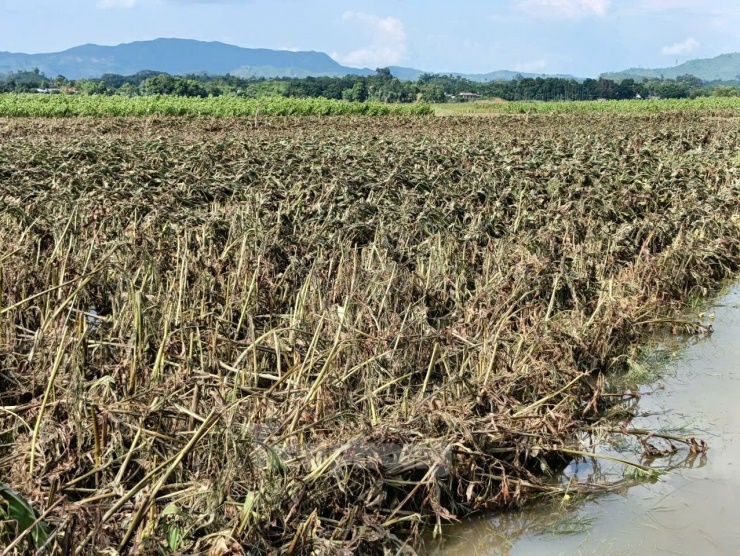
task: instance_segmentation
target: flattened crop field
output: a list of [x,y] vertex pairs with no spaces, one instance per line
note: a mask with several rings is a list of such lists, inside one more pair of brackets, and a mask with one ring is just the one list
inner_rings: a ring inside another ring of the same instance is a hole
[[[621,367],[649,328],[737,271],[740,257],[740,119],[680,112],[650,115],[551,115],[481,119],[420,117],[0,119],[0,480],[0,544],[57,546],[66,553],[93,554],[112,547],[123,553],[369,553],[415,545],[423,526],[433,526],[477,510],[510,507],[552,488],[541,481],[542,471],[562,465],[578,447],[577,433],[595,425],[618,400],[603,396],[603,376]],[[43,520],[18,541],[17,529],[4,525],[24,510],[31,521],[44,512]]]

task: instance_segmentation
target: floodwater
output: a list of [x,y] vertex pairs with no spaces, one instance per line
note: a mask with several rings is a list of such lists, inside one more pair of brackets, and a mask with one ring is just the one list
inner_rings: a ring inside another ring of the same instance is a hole
[[[629,426],[705,440],[710,446],[706,455],[692,455],[684,444],[676,444],[678,453],[646,462],[641,445],[622,437],[598,451],[667,471],[655,480],[635,479],[625,467],[602,459],[571,464],[558,480],[611,482],[615,487],[613,491],[584,498],[560,496],[519,511],[479,517],[444,530],[444,543],[427,543],[430,554],[439,555],[531,555],[535,554],[664,555],[740,555],[740,283],[726,290],[704,309],[707,316],[714,314],[714,331],[712,335],[663,341],[660,348],[670,362],[662,365],[660,379],[638,387],[642,396],[636,406],[638,415]],[[661,449],[668,445],[652,438],[650,443]]]

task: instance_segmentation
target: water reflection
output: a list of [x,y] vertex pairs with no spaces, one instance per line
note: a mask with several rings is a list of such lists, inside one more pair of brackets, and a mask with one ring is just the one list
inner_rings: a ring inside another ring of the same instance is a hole
[[[665,365],[661,378],[640,386],[639,381],[627,385],[635,395],[623,397],[625,377],[613,377],[604,389],[615,394],[611,410],[620,411],[621,425],[628,429],[657,431],[670,438],[650,437],[646,435],[607,435],[605,431],[594,431],[581,439],[586,448],[593,446],[595,456],[575,458],[553,481],[561,485],[563,493],[544,497],[520,511],[483,516],[446,529],[444,542],[428,541],[426,553],[443,555],[598,554],[740,554],[740,476],[735,467],[740,464],[740,403],[740,285],[727,291],[706,311],[715,313],[714,335],[683,340],[680,347],[668,341],[650,354],[651,359],[641,361],[647,376],[659,365]],[[691,453],[690,447],[671,440],[670,436],[703,438],[710,444],[709,453]],[[647,477],[603,456],[625,459],[662,472],[658,477]]]

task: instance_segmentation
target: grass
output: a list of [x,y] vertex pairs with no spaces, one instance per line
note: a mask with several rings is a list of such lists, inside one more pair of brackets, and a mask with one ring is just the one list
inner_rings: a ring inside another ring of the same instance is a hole
[[601,113],[628,114],[657,114],[675,111],[689,111],[714,112],[723,114],[740,110],[740,98],[700,97],[696,99],[631,100],[538,102],[534,101],[525,102],[521,101],[513,102],[484,100],[469,102],[437,104],[432,105],[435,114],[444,116],[465,115],[520,114],[578,114]]
[[379,552],[417,543],[422,528],[484,509],[510,507],[554,487],[539,479],[538,470],[557,468],[604,404],[599,381],[589,378],[621,367],[644,333],[678,311],[684,301],[736,272],[740,263],[737,166],[731,160],[740,147],[738,119],[674,113],[657,115],[556,115],[478,120],[430,118],[202,118],[74,119],[0,119],[0,466],[3,482],[48,523],[51,541],[81,555],[111,550],[127,553],[294,553]]

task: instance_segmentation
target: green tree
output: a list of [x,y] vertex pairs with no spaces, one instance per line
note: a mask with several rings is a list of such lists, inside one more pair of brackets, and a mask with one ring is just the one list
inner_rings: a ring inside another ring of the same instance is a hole
[[173,94],[175,86],[175,79],[170,75],[165,73],[161,73],[157,75],[146,79],[139,86],[140,93],[144,96],[163,95]]
[[124,82],[117,90],[117,94],[121,96],[133,97],[138,95],[138,88],[133,84],[128,82]]
[[740,96],[740,87],[736,86],[718,86],[713,90],[713,95],[717,97],[736,97]]
[[616,85],[616,94],[617,98],[622,99],[629,99],[634,98],[637,94],[637,85],[634,79],[625,79]]
[[64,76],[62,75],[58,75],[58,76],[54,78],[53,83],[55,87],[59,88],[66,87],[70,86],[71,82]]
[[105,82],[101,80],[78,80],[76,83],[76,87],[80,93],[91,95],[96,94],[107,94],[107,88]]
[[376,77],[380,79],[385,80],[393,79],[393,76],[391,72],[390,68],[386,67],[382,68],[377,68],[376,71]]
[[677,83],[681,83],[689,87],[701,88],[704,82],[699,78],[695,76],[690,74],[685,75],[677,76],[676,81]]
[[442,103],[446,102],[446,96],[444,90],[440,87],[436,85],[426,85],[419,87],[419,100],[432,103]]
[[368,93],[367,88],[364,81],[359,81],[354,84],[351,90],[351,100],[354,102],[362,102],[366,101],[368,97]]

